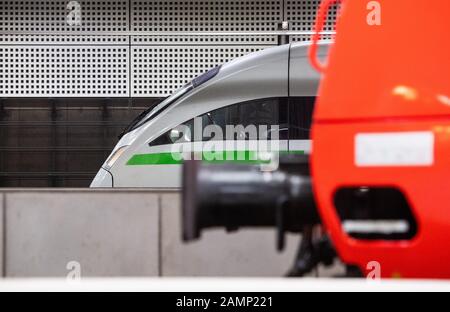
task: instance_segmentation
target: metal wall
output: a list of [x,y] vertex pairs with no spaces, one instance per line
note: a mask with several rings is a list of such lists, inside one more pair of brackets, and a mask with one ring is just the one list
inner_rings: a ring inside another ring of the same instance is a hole
[[152,98],[147,99],[113,98],[96,99],[92,98],[57,98],[49,99],[41,98],[19,99],[12,98],[0,100],[0,187],[88,187],[97,172],[118,141],[118,136],[133,118],[146,108],[155,105],[159,100]]
[[[278,44],[278,37],[268,34],[278,30],[281,21],[289,21],[293,31],[310,31],[314,22],[314,17],[319,0],[229,0],[225,1],[195,0],[149,1],[127,0],[86,0],[74,1],[52,0],[12,0],[0,2],[0,97],[165,97],[196,76],[210,68],[242,55]],[[335,18],[335,12],[331,12],[327,30],[332,30],[332,22]],[[309,35],[293,38],[297,40],[307,40]]]

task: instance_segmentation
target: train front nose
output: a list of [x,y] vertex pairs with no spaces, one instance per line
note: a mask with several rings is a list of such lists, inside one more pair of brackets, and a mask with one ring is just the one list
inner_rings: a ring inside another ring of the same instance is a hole
[[103,168],[101,168],[94,179],[90,186],[92,188],[112,188],[113,186],[113,177],[112,173],[108,171]]

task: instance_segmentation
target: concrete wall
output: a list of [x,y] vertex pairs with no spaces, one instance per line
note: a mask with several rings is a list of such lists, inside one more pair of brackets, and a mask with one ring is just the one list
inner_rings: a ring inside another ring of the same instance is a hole
[[82,275],[87,276],[154,276],[158,274],[158,195],[145,193],[94,193],[82,191],[72,192],[21,192],[5,194],[6,218],[5,244],[4,249],[5,275],[9,277],[56,277],[65,275],[79,263]]
[[276,238],[274,230],[246,230],[229,234],[222,230],[212,230],[203,232],[201,240],[186,245],[179,240],[181,236],[179,223],[181,219],[179,205],[180,198],[178,194],[167,194],[162,196],[161,208],[162,216],[161,226],[162,244],[162,275],[167,276],[283,276],[290,267],[293,262],[298,243],[300,237],[288,236],[286,252],[280,254],[276,252]]
[[299,237],[289,235],[286,252],[278,254],[275,249],[275,230],[253,230],[227,234],[223,230],[205,231],[201,240],[187,245],[181,242],[180,227],[180,195],[175,192],[130,191],[57,190],[0,190],[0,261],[3,277],[64,277],[75,271],[79,262],[81,269],[81,276],[87,277],[186,276],[282,276],[292,264]]

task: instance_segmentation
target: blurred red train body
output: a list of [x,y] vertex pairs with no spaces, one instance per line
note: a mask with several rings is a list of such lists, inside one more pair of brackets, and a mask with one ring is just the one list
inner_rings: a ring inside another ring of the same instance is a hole
[[[421,0],[342,0],[340,18],[336,25],[337,33],[324,73],[314,118],[313,135],[312,171],[315,196],[327,231],[330,235],[340,257],[345,263],[357,265],[365,274],[373,268],[369,263],[376,261],[380,264],[381,277],[428,278],[450,278],[450,50],[449,41],[450,21],[450,0],[427,1]],[[417,231],[413,238],[393,240],[354,238],[346,232],[335,205],[337,191],[348,187],[375,188],[395,188],[404,195],[417,225]],[[378,10],[379,25],[370,21],[372,10]],[[324,13],[328,5],[336,2],[328,0],[322,3],[321,9]],[[321,64],[312,58],[317,68]]]

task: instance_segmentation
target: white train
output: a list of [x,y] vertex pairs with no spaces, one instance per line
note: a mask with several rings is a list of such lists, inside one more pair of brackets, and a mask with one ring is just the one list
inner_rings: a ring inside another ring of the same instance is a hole
[[[259,141],[262,133],[257,133],[257,137],[249,139],[248,126],[253,124],[258,129],[267,128],[265,137],[276,138],[276,146],[281,152],[292,153],[310,153],[311,143],[309,136],[313,108],[320,78],[317,72],[310,66],[308,58],[309,43],[295,43],[267,49],[239,58],[214,69],[195,79],[158,105],[137,117],[124,132],[123,136],[92,182],[91,187],[139,187],[168,188],[181,186],[181,172],[182,156],[186,157],[186,150],[193,152],[196,156],[211,161],[211,156],[207,156],[208,152],[215,154],[212,158],[218,160],[254,160],[252,154],[253,140]],[[194,119],[202,122],[202,128],[212,124],[227,134],[227,126],[240,125],[242,133],[236,132],[233,136],[222,138],[223,142],[215,138],[211,145],[211,135],[207,135],[193,123]],[[326,57],[330,42],[322,42],[319,47],[319,57]],[[181,157],[173,157],[176,150],[180,150]],[[180,130],[180,125],[184,125],[190,131]],[[221,147],[215,143],[224,143]]]

